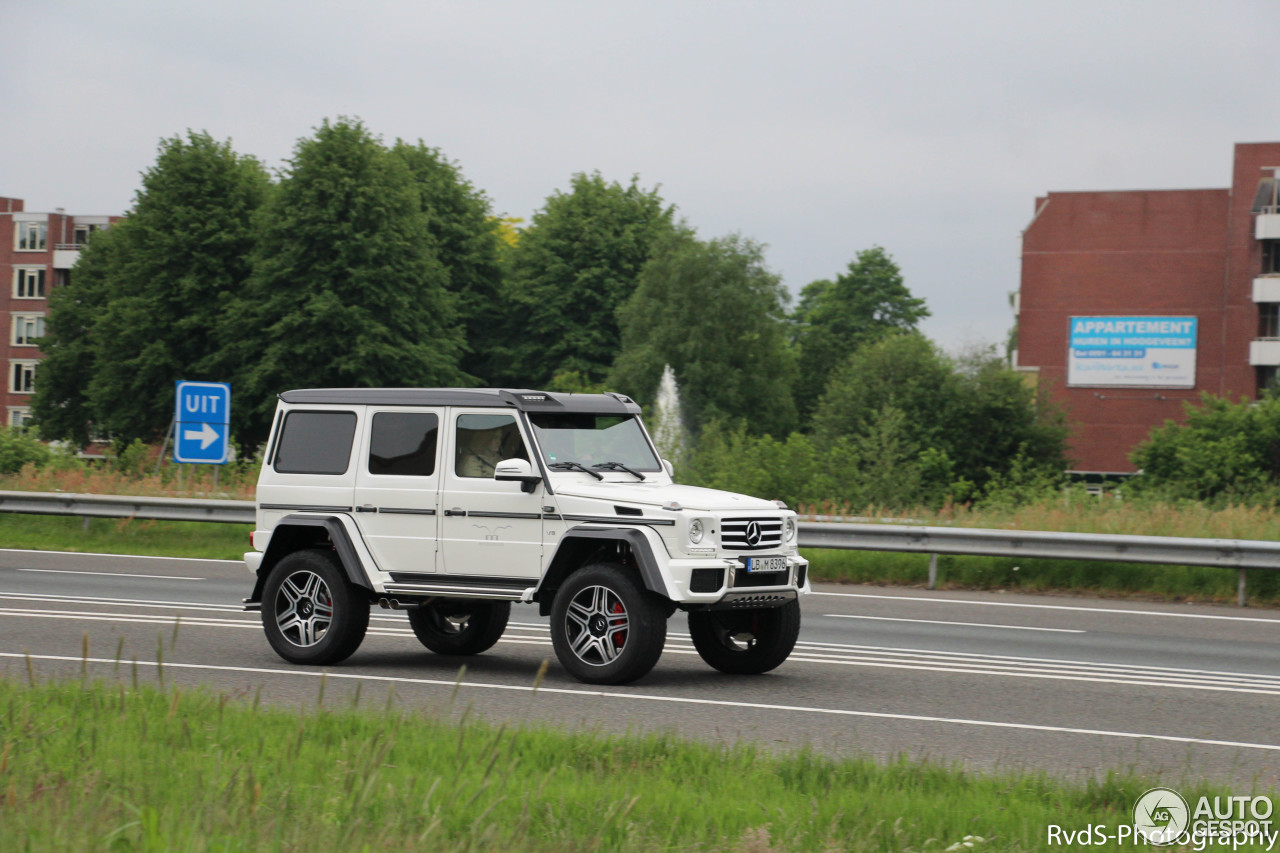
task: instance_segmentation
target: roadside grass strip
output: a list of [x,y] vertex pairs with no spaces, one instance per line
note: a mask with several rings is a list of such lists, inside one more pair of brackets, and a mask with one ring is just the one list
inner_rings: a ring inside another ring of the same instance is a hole
[[[1153,782],[1119,775],[1071,784],[1040,774],[983,775],[926,762],[827,758],[808,751],[777,755],[746,745],[721,747],[684,741],[673,735],[618,736],[562,732],[533,725],[495,726],[469,718],[467,707],[438,708],[405,710],[393,694],[324,702],[325,679],[308,707],[293,711],[261,704],[252,696],[89,680],[46,681],[29,661],[0,679],[0,850],[77,851],[429,850],[434,851],[725,851],[729,853],[854,850],[880,851],[1033,850],[1045,849],[1049,826],[1119,825],[1131,821],[1134,802]],[[1193,783],[1182,790],[1187,797],[1229,793]]]

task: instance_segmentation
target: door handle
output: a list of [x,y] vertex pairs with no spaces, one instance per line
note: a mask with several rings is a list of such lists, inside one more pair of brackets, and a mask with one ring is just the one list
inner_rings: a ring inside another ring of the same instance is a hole
[[446,516],[459,516],[464,517],[468,514],[466,511],[460,508],[445,509],[442,513]]
[[379,509],[375,506],[366,504],[367,505],[356,506],[356,512],[361,513],[376,513]]

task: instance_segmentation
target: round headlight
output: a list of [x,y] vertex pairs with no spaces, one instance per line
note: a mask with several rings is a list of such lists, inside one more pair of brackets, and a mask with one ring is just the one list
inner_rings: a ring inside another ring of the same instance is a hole
[[689,529],[689,536],[690,540],[693,544],[697,544],[702,541],[704,534],[703,522],[699,519],[695,519],[690,522]]
[[794,540],[796,536],[797,526],[794,518],[787,518],[784,525],[786,541],[790,542]]

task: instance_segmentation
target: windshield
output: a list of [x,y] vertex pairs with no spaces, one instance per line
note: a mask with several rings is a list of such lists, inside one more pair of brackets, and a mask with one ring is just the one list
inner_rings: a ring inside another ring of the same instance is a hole
[[547,465],[562,463],[577,463],[586,467],[608,463],[618,463],[639,471],[659,471],[660,465],[651,448],[636,417],[607,415],[530,413],[529,417]]

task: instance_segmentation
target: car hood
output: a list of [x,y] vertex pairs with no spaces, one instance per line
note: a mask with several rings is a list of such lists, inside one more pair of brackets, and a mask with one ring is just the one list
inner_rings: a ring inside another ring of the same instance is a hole
[[557,496],[576,497],[607,502],[618,502],[647,505],[657,508],[671,501],[677,502],[685,509],[703,511],[778,511],[778,507],[771,501],[719,490],[683,485],[634,482],[557,482],[554,487]]

